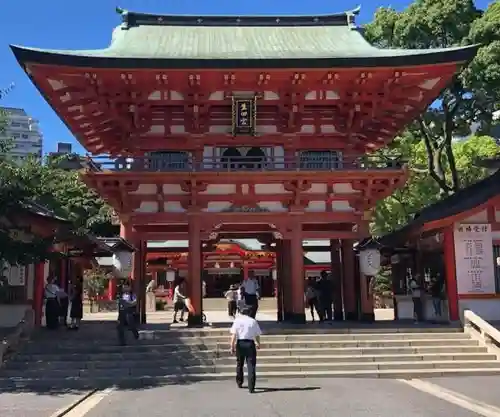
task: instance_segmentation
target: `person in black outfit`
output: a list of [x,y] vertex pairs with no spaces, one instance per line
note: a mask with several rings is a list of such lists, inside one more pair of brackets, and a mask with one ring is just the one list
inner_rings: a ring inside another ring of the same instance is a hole
[[332,308],[333,300],[333,291],[332,282],[329,277],[327,271],[321,271],[321,277],[319,281],[319,298],[320,308],[322,312],[322,316],[320,319],[331,321],[333,320],[333,306]]
[[245,306],[240,311],[241,315],[236,317],[230,330],[231,336],[230,346],[232,354],[236,354],[236,382],[238,387],[242,388],[244,377],[243,368],[246,361],[248,374],[248,389],[251,394],[255,391],[256,377],[256,369],[257,351],[260,347],[260,340],[261,330],[257,321],[252,316],[252,306]]
[[70,329],[77,330],[79,329],[80,323],[83,316],[83,280],[80,276],[73,285],[72,290],[70,296],[71,300],[70,315],[71,320]]
[[125,332],[126,329],[130,330],[136,340],[139,339],[139,332],[137,328],[137,316],[136,311],[137,301],[137,297],[132,293],[130,285],[126,284],[122,286],[122,291],[118,299],[118,322],[117,324],[118,338],[121,345],[126,345]]

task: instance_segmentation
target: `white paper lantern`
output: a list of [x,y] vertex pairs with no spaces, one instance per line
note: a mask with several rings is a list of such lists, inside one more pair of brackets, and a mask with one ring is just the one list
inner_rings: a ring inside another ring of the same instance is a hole
[[381,258],[380,252],[376,249],[368,249],[360,252],[359,260],[360,262],[360,272],[365,275],[369,276],[373,276],[377,274],[380,270]]
[[120,278],[127,278],[131,275],[132,269],[132,265],[133,253],[125,251],[120,251],[113,254],[113,265],[116,271]]

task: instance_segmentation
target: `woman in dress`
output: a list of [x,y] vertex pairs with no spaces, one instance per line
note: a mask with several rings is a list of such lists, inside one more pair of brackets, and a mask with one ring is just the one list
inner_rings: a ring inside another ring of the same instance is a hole
[[71,298],[71,304],[70,315],[71,321],[70,328],[76,330],[79,328],[81,320],[83,316],[83,279],[79,277],[72,287]]

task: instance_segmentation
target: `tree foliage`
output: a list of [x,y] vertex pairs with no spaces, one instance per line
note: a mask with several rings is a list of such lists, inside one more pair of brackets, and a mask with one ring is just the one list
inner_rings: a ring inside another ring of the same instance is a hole
[[406,9],[400,12],[390,8],[381,8],[376,12],[373,22],[366,26],[365,34],[369,41],[382,48],[439,48],[468,45],[478,42],[484,45],[479,49],[477,56],[463,73],[455,77],[450,85],[430,108],[409,127],[409,134],[421,141],[424,146],[427,175],[433,180],[442,195],[450,194],[459,190],[463,183],[460,177],[453,145],[454,138],[468,136],[473,125],[487,134],[492,122],[492,111],[500,104],[500,25],[499,2],[493,3],[484,13],[477,9],[472,0],[416,0]]
[[[94,191],[89,189],[80,179],[78,172],[61,170],[53,159],[48,159],[45,164],[34,158],[26,160],[24,164],[16,164],[4,155],[0,160],[0,220],[0,259],[13,264],[25,264],[47,259],[51,254],[50,249],[59,237],[55,235],[42,237],[32,236],[28,239],[21,239],[20,234],[29,234],[29,225],[22,224],[18,221],[20,213],[25,212],[30,202],[35,202],[53,211],[55,215],[69,220],[71,232],[79,234],[93,233],[106,236],[115,235],[116,229],[111,223],[112,209],[104,203]],[[14,234],[13,230],[20,232]]]
[[[427,206],[437,201],[441,198],[439,185],[428,175],[425,166],[428,155],[424,143],[409,131],[396,139],[392,147],[399,150],[409,161],[409,178],[404,188],[396,190],[393,195],[383,200],[379,201],[374,212],[374,220],[372,226],[372,234],[381,235],[396,229],[413,219],[414,215]],[[460,187],[465,187],[472,184],[485,177],[489,174],[488,170],[477,166],[473,163],[478,159],[492,157],[497,153],[498,145],[492,137],[486,136],[473,136],[467,139],[452,142],[452,149]],[[444,165],[443,168],[447,176],[450,169],[449,165]]]

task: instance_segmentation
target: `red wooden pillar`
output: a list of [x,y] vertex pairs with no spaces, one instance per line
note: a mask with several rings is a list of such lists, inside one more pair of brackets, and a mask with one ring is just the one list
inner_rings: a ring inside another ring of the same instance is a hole
[[43,302],[45,283],[45,265],[44,261],[34,265],[34,294],[33,298],[34,322],[35,326],[37,327],[41,326],[42,321],[43,307]]
[[455,255],[454,232],[453,226],[449,226],[443,230],[443,247],[445,266],[445,278],[447,298],[449,310],[449,317],[450,321],[455,321],[459,320],[459,306],[458,291],[456,275],[456,262]]
[[116,300],[117,292],[117,278],[113,276],[113,277],[110,278],[108,282],[108,299],[109,301],[113,301]]
[[190,299],[193,310],[188,317],[188,326],[195,326],[203,324],[202,315],[202,284],[201,280],[202,262],[202,247],[200,225],[200,219],[198,215],[194,214],[189,216],[188,222],[188,246],[189,250],[188,257],[188,295]]
[[343,309],[342,294],[342,268],[340,260],[340,255],[339,240],[330,240],[331,266],[331,277],[333,289],[333,298],[334,316],[334,320],[339,321],[344,319]]
[[357,308],[355,286],[355,257],[353,249],[353,240],[342,240],[342,262],[343,266],[342,283],[345,320],[357,320],[358,316],[357,312]]
[[276,243],[276,255],[275,260],[276,276],[276,280],[274,281],[276,298],[277,306],[277,320],[280,322],[284,320],[284,304],[283,289],[284,285],[283,280],[283,241],[279,239]]
[[244,262],[243,265],[243,280],[247,280],[249,275],[249,270],[247,262]]
[[283,315],[283,319],[287,321],[291,320],[293,315],[292,300],[291,269],[292,271],[291,258],[291,241],[288,239],[283,239],[281,246],[280,278],[280,283],[282,287],[282,295]]
[[68,278],[67,274],[68,270],[68,259],[64,258],[60,260],[60,275],[59,280],[60,288],[64,290],[64,291],[68,291]]
[[304,293],[305,289],[304,266],[304,258],[302,242],[302,224],[298,221],[293,225],[293,229],[291,235],[290,247],[291,281],[292,315],[290,319],[294,323],[306,323],[305,310],[305,300]]

